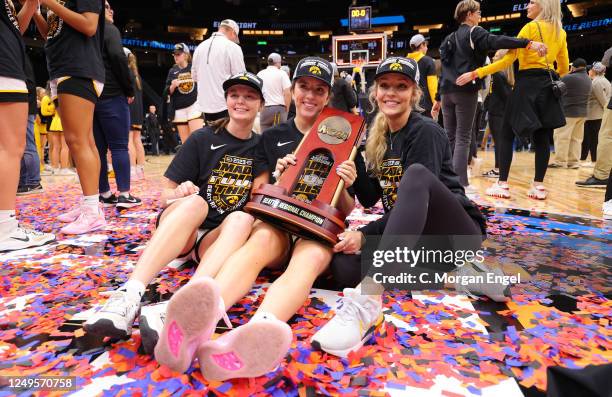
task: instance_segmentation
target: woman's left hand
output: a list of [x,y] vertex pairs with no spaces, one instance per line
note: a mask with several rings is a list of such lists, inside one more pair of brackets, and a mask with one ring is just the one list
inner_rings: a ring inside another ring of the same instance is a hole
[[473,72],[467,72],[458,77],[456,81],[456,85],[461,86],[462,86],[474,80],[475,78],[475,73]]
[[335,253],[342,252],[346,254],[355,254],[361,250],[363,238],[363,233],[358,231],[347,231],[337,235],[340,240],[335,246],[333,250]]
[[341,177],[345,184],[345,188],[351,187],[356,179],[357,175],[356,167],[354,161],[346,160],[338,166],[336,170],[337,174]]

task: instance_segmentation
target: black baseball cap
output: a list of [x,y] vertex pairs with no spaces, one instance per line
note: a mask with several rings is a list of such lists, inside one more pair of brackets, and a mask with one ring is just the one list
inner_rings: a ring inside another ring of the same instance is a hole
[[173,54],[187,53],[185,54],[190,54],[190,51],[188,46],[184,43],[179,43],[174,46]]
[[243,72],[232,76],[224,82],[222,86],[226,94],[230,87],[234,86],[239,84],[248,86],[256,90],[260,95],[263,99],[263,91],[262,93],[263,86],[263,82],[261,78],[252,73],[248,72]]
[[571,65],[576,68],[586,67],[587,65],[586,61],[582,58],[578,58],[574,60]]
[[389,57],[382,62],[377,68],[375,76],[375,80],[381,76],[388,73],[398,73],[403,75],[411,79],[417,84],[419,83],[420,75],[417,63],[415,60],[409,58],[401,57]]
[[293,78],[294,80],[301,77],[312,77],[320,80],[326,83],[330,87],[332,87],[333,81],[333,67],[330,62],[318,57],[306,57],[299,61],[296,67]]

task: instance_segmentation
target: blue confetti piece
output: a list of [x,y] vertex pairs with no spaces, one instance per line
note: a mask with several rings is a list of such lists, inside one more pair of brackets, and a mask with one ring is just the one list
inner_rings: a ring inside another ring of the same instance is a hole
[[481,390],[473,386],[468,386],[467,389],[471,394],[478,395],[482,395],[482,394]]

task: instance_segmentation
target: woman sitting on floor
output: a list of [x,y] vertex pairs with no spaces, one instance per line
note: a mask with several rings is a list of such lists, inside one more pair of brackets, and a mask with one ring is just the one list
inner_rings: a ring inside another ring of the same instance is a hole
[[[250,73],[242,73],[229,78],[223,85],[230,118],[221,120],[215,126],[203,128],[195,132],[192,138],[186,141],[169,166],[165,174],[161,203],[165,207],[158,216],[157,228],[126,283],[112,294],[104,306],[84,323],[84,327],[87,332],[100,335],[124,338],[131,334],[131,328],[140,306],[140,301],[146,287],[170,261],[178,257],[192,256],[197,262],[206,262],[206,266],[199,266],[192,279],[215,276],[230,254],[244,244],[250,234],[254,218],[240,210],[249,200],[251,189],[268,179],[263,162],[255,160],[260,136],[251,132],[257,114],[263,106],[262,82],[260,78]],[[213,308],[202,306],[204,318],[214,312]]]

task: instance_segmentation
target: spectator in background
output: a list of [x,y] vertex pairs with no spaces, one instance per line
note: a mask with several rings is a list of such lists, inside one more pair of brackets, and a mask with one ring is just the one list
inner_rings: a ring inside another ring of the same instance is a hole
[[432,117],[431,112],[438,88],[438,78],[436,74],[436,69],[434,59],[426,55],[428,50],[428,39],[421,34],[416,34],[410,40],[410,45],[412,52],[407,55],[407,57],[415,60],[418,64],[420,76],[419,84],[423,93],[419,106],[424,110],[422,114],[427,117]]
[[354,114],[358,114],[357,104],[358,105],[356,93],[348,82],[339,75],[337,64],[332,63],[334,79],[331,91],[332,91],[332,95],[329,106],[346,112],[353,112]]
[[199,108],[205,115],[205,121],[209,123],[228,116],[227,107],[222,84],[231,76],[246,70],[242,51],[238,43],[239,26],[234,20],[226,19],[219,24],[218,31],[213,33],[211,37],[199,44],[194,52],[192,64],[192,78],[199,86],[197,101]]
[[202,114],[197,105],[198,86],[192,76],[192,72],[191,55],[188,46],[184,43],[179,43],[175,45],[173,53],[175,64],[169,71],[166,82],[166,88],[170,96],[175,113],[173,121],[178,131],[182,143],[184,144],[194,130],[201,129],[203,125]]
[[158,144],[160,133],[160,123],[157,116],[156,111],[156,105],[149,105],[149,112],[145,115],[144,126],[146,133],[149,138],[151,146],[150,149],[151,154],[157,156],[159,155],[159,149]]
[[453,167],[464,187],[470,186],[467,173],[470,145],[472,138],[472,128],[478,100],[478,91],[484,87],[483,81],[475,77],[466,84],[457,84],[456,80],[461,74],[484,66],[488,52],[493,50],[515,48],[528,48],[542,54],[546,51],[546,45],[528,39],[494,35],[478,25],[481,18],[480,4],[475,0],[462,0],[457,6],[454,15],[455,19],[460,25],[457,30],[445,38],[440,47],[440,52],[442,63],[442,76],[440,81],[439,94],[441,98],[441,104],[436,102],[432,109],[432,115],[435,119],[441,107],[443,113],[445,129],[447,131],[453,153]]
[[[291,96],[291,100],[290,105],[288,111],[287,118],[288,120],[294,118],[296,114],[296,110],[295,103],[292,97]],[[285,65],[284,65],[280,67],[282,68],[280,69],[286,72],[290,80],[291,80],[291,71],[289,66]]]
[[[115,206],[120,209],[130,208],[141,204],[141,200],[130,195],[130,163],[128,147],[130,124],[129,102],[133,102],[134,98],[133,84],[128,65],[128,61],[122,46],[122,42],[120,32],[114,24],[114,13],[109,3],[105,1],[104,46],[102,56],[105,72],[105,84],[99,99],[95,105],[93,129],[94,137],[100,160],[99,183],[99,201],[106,207]],[[110,150],[117,186],[118,196],[112,193],[108,178],[108,168],[107,153]]]
[[130,111],[130,133],[128,147],[130,154],[130,177],[132,181],[144,179],[145,152],[141,137],[142,131],[142,127],[144,116],[142,89],[142,81],[139,72],[136,56],[128,48],[123,48],[128,58],[128,66],[133,80],[134,92],[134,101],[129,105]]
[[267,59],[268,67],[260,72],[256,75],[263,80],[263,92],[265,103],[263,110],[260,113],[260,131],[262,132],[270,128],[286,121],[288,112],[291,102],[291,91],[290,93],[291,82],[287,73],[281,70],[282,56],[277,53],[271,53]]
[[[491,77],[489,88],[489,94],[484,104],[484,108],[488,115],[489,127],[494,145],[494,168],[484,173],[483,176],[495,178],[499,177],[499,157],[500,135],[502,131],[504,112],[514,84],[514,68],[511,66],[504,70],[494,73]],[[498,50],[493,58],[493,62],[500,60],[507,54],[508,50]]]
[[570,73],[562,78],[567,87],[567,92],[562,101],[566,122],[565,126],[555,129],[554,134],[554,142],[555,152],[554,161],[548,166],[551,168],[568,168],[575,169],[579,168],[579,161],[581,154],[581,146],[584,135],[584,126],[587,114],[587,105],[592,87],[592,83],[586,71],[586,61],[581,58],[577,58],[571,65]]
[[[601,125],[604,110],[612,94],[611,84],[605,77],[606,67],[600,62],[595,62],[589,71],[589,76],[592,80],[592,89],[587,106],[587,116],[584,128],[584,138],[582,145],[581,166],[586,167],[593,166],[597,159],[596,153],[597,151],[598,135]],[[592,162],[586,162],[589,153],[590,153]]]

